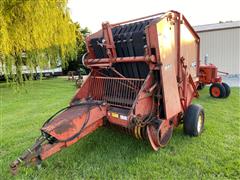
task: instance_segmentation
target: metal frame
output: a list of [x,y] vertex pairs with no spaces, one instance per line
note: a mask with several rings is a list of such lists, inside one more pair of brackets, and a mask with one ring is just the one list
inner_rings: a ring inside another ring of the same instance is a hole
[[[195,40],[190,43],[191,47],[196,47],[196,51],[188,53],[193,57],[196,57],[196,67],[193,74],[199,77],[199,66],[200,62],[199,55],[199,45],[200,41],[198,36],[183,15],[175,11],[171,11],[164,13],[159,13],[153,15],[113,24],[107,22],[102,24],[102,30],[87,37],[86,40],[88,55],[84,63],[87,66],[92,70],[89,76],[82,86],[76,93],[70,103],[70,109],[62,112],[51,121],[45,124],[41,130],[44,135],[45,141],[35,144],[31,150],[10,165],[14,172],[21,161],[27,162],[32,161],[43,160],[65,147],[69,146],[93,131],[103,125],[104,120],[127,129],[132,132],[138,138],[148,138],[153,149],[157,150],[161,147],[165,146],[171,137],[173,126],[178,126],[182,119],[183,114],[191,103],[193,98],[198,96],[196,86],[198,83],[198,78],[192,77],[190,70],[191,59],[186,58],[183,50],[186,45],[181,38],[181,24],[185,25]],[[145,27],[146,40],[145,55],[136,57],[117,57],[116,49],[111,28],[137,21],[155,17],[155,18],[149,25]],[[132,63],[145,62],[149,68],[149,74],[143,79],[126,77],[112,67],[116,63]],[[96,59],[93,48],[91,45],[91,39],[96,37],[105,39],[101,45],[106,49],[107,58]],[[171,39],[172,45],[169,50],[162,48],[162,41],[161,22],[164,21],[169,33],[174,33],[175,39]],[[82,102],[89,103],[97,103],[92,107],[87,109],[83,107],[73,109],[75,106]],[[107,77],[100,71],[103,69],[112,69],[116,76]],[[72,140],[66,142],[63,141],[79,131],[81,132]],[[121,108],[127,110],[126,118],[121,118],[120,112]],[[167,136],[167,140],[162,138]],[[111,109],[114,107],[116,112]],[[52,139],[56,141],[51,143]]]

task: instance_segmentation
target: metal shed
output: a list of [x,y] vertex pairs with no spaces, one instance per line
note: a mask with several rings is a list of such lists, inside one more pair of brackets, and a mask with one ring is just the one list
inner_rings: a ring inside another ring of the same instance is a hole
[[213,63],[218,67],[220,71],[224,71],[229,73],[233,75],[238,74],[239,76],[240,72],[240,21],[232,21],[228,22],[223,22],[215,24],[211,24],[195,26],[194,28],[197,32],[200,37],[201,42],[200,45],[200,55],[202,63],[207,55],[208,63]]

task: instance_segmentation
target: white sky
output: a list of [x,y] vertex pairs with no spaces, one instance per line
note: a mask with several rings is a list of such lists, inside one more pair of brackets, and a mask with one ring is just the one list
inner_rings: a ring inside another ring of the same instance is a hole
[[107,21],[111,23],[116,23],[122,21],[128,20],[153,14],[160,12],[165,12],[169,10],[176,10],[184,14],[186,18],[187,18],[191,25],[198,25],[214,23],[218,23],[219,21],[240,20],[240,14],[239,10],[240,6],[240,0],[69,0],[68,7],[70,8],[71,16],[74,22],[79,22],[82,27],[88,27],[93,32],[100,30],[102,22]]

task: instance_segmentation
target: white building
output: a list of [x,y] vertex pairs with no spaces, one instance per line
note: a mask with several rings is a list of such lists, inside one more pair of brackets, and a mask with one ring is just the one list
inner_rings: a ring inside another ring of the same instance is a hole
[[219,69],[219,71],[224,71],[230,74],[240,74],[240,21],[233,21],[229,22],[225,22],[216,24],[210,24],[197,26],[193,27],[200,37],[200,54],[201,62],[204,63],[205,56],[208,56],[208,62],[216,65]]

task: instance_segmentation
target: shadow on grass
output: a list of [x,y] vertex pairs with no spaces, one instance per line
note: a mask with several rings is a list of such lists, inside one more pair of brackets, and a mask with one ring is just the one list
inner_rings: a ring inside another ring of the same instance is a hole
[[127,168],[141,161],[146,161],[149,157],[149,161],[154,161],[152,160],[157,159],[157,163],[161,164],[167,160],[168,156],[173,156],[182,151],[188,144],[191,139],[183,134],[181,125],[180,127],[174,130],[172,139],[171,139],[169,144],[165,148],[161,148],[158,152],[154,152],[151,147],[147,140],[138,140],[131,136],[111,128],[106,128],[104,127],[99,129],[92,134],[86,137],[75,144],[69,148],[64,149],[62,152],[58,153],[43,163],[43,168],[42,172],[36,171],[32,172],[32,174],[41,174],[46,171],[65,171],[70,177],[72,171],[76,171],[83,175],[87,170],[87,172],[91,169],[97,169],[102,168],[98,171],[105,171],[105,173],[115,168],[119,169],[123,168]]

